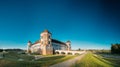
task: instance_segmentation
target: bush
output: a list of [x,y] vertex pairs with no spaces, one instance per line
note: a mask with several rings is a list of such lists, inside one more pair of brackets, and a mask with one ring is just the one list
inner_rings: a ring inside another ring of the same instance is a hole
[[120,44],[112,44],[111,49],[111,53],[114,54],[120,54]]

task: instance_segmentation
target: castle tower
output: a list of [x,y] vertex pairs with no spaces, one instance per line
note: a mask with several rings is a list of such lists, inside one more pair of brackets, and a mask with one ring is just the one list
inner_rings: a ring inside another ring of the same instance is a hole
[[27,53],[31,53],[30,47],[32,46],[32,42],[30,41],[28,41],[27,46]]
[[41,40],[42,50],[42,55],[54,54],[53,53],[53,49],[51,41],[51,34],[48,30],[44,30],[40,35],[41,36]]
[[69,41],[66,42],[67,46],[67,50],[70,51],[71,49],[71,42]]

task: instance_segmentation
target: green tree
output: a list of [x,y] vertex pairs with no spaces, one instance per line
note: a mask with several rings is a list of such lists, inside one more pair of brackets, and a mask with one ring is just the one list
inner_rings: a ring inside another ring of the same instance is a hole
[[111,53],[116,54],[118,54],[119,53],[120,55],[120,44],[116,43],[117,44],[112,44],[111,49]]

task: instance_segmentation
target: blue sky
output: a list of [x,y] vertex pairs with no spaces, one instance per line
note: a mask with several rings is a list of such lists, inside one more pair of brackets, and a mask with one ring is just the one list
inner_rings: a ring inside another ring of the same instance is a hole
[[111,43],[120,43],[120,4],[119,6],[120,1],[118,0],[72,0],[0,0],[0,48],[21,48],[25,49],[27,44],[28,40],[31,40],[33,42],[40,39],[40,34],[44,29],[48,29],[52,34],[52,38],[57,39],[61,41],[65,42],[69,39],[72,43],[72,48],[75,49],[81,48],[82,49],[90,49],[88,48],[95,49],[110,49]]

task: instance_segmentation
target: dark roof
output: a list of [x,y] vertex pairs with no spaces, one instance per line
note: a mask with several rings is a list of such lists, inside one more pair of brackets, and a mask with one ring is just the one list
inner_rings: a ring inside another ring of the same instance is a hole
[[55,39],[52,39],[52,42],[58,43],[66,45],[64,42],[59,41]]
[[[61,44],[66,45],[66,43],[60,41],[55,39],[52,39],[52,42]],[[38,40],[34,43],[33,44],[33,45],[41,42],[42,41]]]
[[71,42],[69,39],[67,42]]
[[28,43],[33,43],[30,41],[28,41]]

